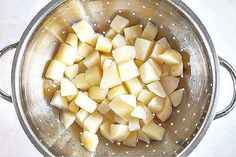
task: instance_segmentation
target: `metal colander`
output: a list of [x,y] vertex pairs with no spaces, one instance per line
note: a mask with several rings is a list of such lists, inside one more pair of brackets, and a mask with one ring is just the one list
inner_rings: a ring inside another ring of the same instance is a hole
[[[214,117],[214,110],[216,98],[218,91],[218,59],[216,56],[213,45],[204,27],[198,19],[187,6],[176,0],[169,1],[165,0],[58,0],[54,0],[41,10],[28,27],[22,37],[17,49],[13,65],[12,77],[13,99],[19,119],[26,133],[32,142],[43,155],[68,156],[81,156],[85,157],[96,156],[170,156],[181,155],[186,156],[194,149],[204,135]],[[74,23],[84,19],[91,23],[96,31],[102,33],[108,29],[111,21],[117,14],[121,15],[129,19],[132,25],[139,23],[145,25],[150,19],[159,28],[158,39],[164,36],[167,37],[171,47],[182,53],[185,63],[185,74],[180,77],[180,86],[185,88],[184,98],[180,106],[174,109],[170,119],[165,123],[158,123],[167,129],[164,141],[153,141],[148,145],[140,141],[136,148],[130,148],[118,143],[113,144],[101,137],[96,152],[92,153],[83,148],[80,143],[79,138],[81,129],[74,123],[69,129],[65,130],[59,119],[58,110],[49,105],[48,101],[45,97],[43,91],[43,79],[45,67],[59,45],[72,30],[70,26]],[[235,82],[235,75],[231,66],[221,58],[219,62],[230,71]],[[217,118],[229,112],[234,106],[234,98],[228,108],[221,113],[217,114]],[[1,55],[7,50],[17,45],[13,45],[1,51]],[[12,99],[5,93],[4,98]]]

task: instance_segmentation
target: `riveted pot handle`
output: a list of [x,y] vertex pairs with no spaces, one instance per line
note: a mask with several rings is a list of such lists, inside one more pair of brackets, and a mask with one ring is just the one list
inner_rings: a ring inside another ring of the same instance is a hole
[[[11,50],[16,48],[18,44],[19,43],[15,43],[13,44],[12,44],[6,47],[1,50],[0,51],[0,58],[7,52]],[[12,98],[11,95],[8,94],[1,89],[0,90],[0,97],[10,102],[12,102]]]
[[234,68],[229,63],[223,59],[224,58],[219,57],[219,61],[221,66],[225,68],[230,74],[233,82],[233,97],[229,105],[223,110],[219,112],[217,112],[215,118],[214,116],[214,120],[222,117],[226,115],[232,111],[236,105],[235,101],[236,103],[236,72]]

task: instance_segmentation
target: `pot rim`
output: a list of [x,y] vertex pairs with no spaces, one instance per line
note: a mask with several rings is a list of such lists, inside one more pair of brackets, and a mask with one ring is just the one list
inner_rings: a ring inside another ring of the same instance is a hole
[[[46,18],[49,13],[61,4],[67,0],[53,0],[40,10],[27,27],[24,32],[17,47],[13,62],[11,77],[11,82],[13,97],[13,101],[18,118],[23,129],[31,142],[42,155],[47,156],[54,156],[39,140],[30,127],[22,107],[20,93],[20,81],[21,75],[20,75],[22,64],[21,66],[21,62],[24,56],[24,52],[31,37],[40,22]],[[177,0],[168,0],[168,2],[175,6],[178,9],[191,21],[197,30],[203,40],[204,43],[209,54],[210,63],[212,67],[212,75],[213,79],[212,94],[210,103],[208,111],[206,115],[203,123],[196,135],[186,147],[182,150],[178,156],[188,156],[199,143],[205,134],[215,116],[215,111],[216,105],[214,105],[217,101],[216,99],[218,94],[219,72],[219,62],[215,50],[213,43],[206,29],[200,20],[190,8],[181,1]]]

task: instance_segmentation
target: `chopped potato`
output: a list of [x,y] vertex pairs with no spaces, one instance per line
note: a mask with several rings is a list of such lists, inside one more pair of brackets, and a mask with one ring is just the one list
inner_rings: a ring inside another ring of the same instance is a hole
[[172,49],[167,49],[169,50],[166,50],[163,54],[159,55],[159,58],[165,63],[169,65],[178,64],[182,62],[182,58],[181,54],[177,51]]
[[61,95],[61,91],[59,90],[55,92],[51,100],[50,104],[55,107],[59,109],[64,110],[68,108],[68,103],[66,99],[66,98]]
[[111,28],[106,32],[105,36],[111,39],[113,39],[118,33],[114,30]]
[[110,138],[116,141],[120,141],[119,142],[123,141],[128,137],[130,133],[129,129],[127,125],[119,124],[111,124],[110,131]]
[[100,127],[100,132],[106,139],[112,143],[114,143],[114,139],[113,141],[110,137],[110,131],[111,123],[107,122],[103,123]]
[[116,48],[128,45],[129,43],[125,38],[125,37],[119,34],[117,34],[113,39],[112,41],[113,49],[117,49]]
[[122,33],[124,28],[128,26],[129,24],[129,20],[125,18],[118,15],[116,15],[116,16],[113,20],[110,25],[110,27],[118,33]]
[[73,80],[77,75],[79,69],[79,65],[77,64],[73,64],[75,65],[68,66],[65,70],[65,75],[68,79]]
[[82,59],[86,57],[90,54],[96,50],[91,46],[85,43],[81,42],[78,44],[77,51],[77,58],[78,56],[82,58]]
[[89,68],[96,65],[100,65],[100,55],[98,51],[96,51],[90,54],[83,60],[83,64],[88,68]]
[[54,59],[55,60],[53,60],[50,62],[46,72],[45,77],[54,81],[60,81],[63,76],[64,72],[66,68],[66,65],[63,63],[59,61]]
[[171,101],[174,107],[175,107],[179,106],[183,98],[184,90],[184,88],[180,88],[182,89],[179,89],[175,91],[169,95]]
[[137,97],[140,93],[143,87],[142,86],[140,82],[137,78],[133,78],[133,79],[128,80],[125,82],[124,83],[129,93],[135,95]]
[[86,73],[82,73],[78,75],[75,77],[75,83],[76,87],[82,90],[87,90],[89,88],[89,84],[86,79],[85,74]]
[[110,89],[109,88],[108,95],[108,99],[111,100],[115,98],[117,96],[124,94],[128,94],[128,93],[125,87],[123,86],[125,85],[120,84],[122,85],[119,85]]
[[136,147],[138,141],[137,138],[137,132],[131,132],[129,135],[122,143],[127,146],[132,147]]
[[67,65],[73,65],[75,61],[76,57],[77,54],[76,49],[75,49],[70,45],[63,43],[62,43],[59,48],[57,53],[56,54],[55,59],[56,59],[62,62]]
[[132,131],[136,131],[140,129],[139,119],[134,117],[131,117],[129,120],[129,130]]
[[120,64],[118,64],[119,74],[120,72],[120,78],[122,82],[124,82],[131,79],[136,77],[139,76],[139,72],[138,69],[133,60]]
[[102,72],[100,68],[101,67],[95,66],[88,68],[85,73],[85,77],[87,82],[88,82],[89,85],[94,86],[99,85],[101,81],[102,77]]
[[88,117],[89,113],[90,112],[85,111],[87,110],[81,109],[77,112],[76,116],[76,120],[75,120],[78,125],[82,128],[83,128],[83,124],[84,120]]
[[63,78],[61,80],[61,95],[63,96],[67,96],[76,95],[77,93],[77,89],[75,85],[74,86],[74,82],[73,84],[69,79]]
[[136,55],[135,47],[133,46],[124,46],[120,47],[112,51],[112,54],[114,58],[117,63],[121,63],[129,61],[134,59]]
[[99,128],[102,123],[103,119],[103,117],[100,113],[96,112],[91,113],[84,121],[83,124],[83,129],[93,133],[96,133],[97,132]]
[[99,103],[100,103],[106,98],[108,91],[107,89],[102,89],[98,86],[91,86],[88,90],[88,94],[90,98],[91,98],[95,101]]
[[153,82],[147,85],[148,89],[155,94],[161,97],[166,97],[166,95],[165,91],[162,86],[162,84],[158,81],[154,81],[156,82]]
[[155,94],[154,94],[146,89],[142,89],[138,97],[137,98],[138,101],[142,102],[147,105],[148,104],[150,104],[148,103],[152,100],[151,99],[155,97]]
[[76,114],[70,111],[66,110],[62,110],[61,112],[60,110],[60,119],[63,124],[65,128],[69,128],[75,120],[76,116]]
[[165,122],[170,116],[172,112],[172,104],[169,98],[170,97],[166,97],[164,101],[162,110],[155,115],[163,122]]
[[97,42],[96,46],[96,50],[106,53],[110,53],[112,49],[112,43],[111,39],[107,38],[108,37],[99,36]]
[[153,42],[145,39],[139,38],[137,38],[135,42],[136,56],[137,59],[144,61],[146,61],[151,54],[151,53],[153,46]]
[[148,137],[149,138],[153,140],[162,140],[163,138],[165,133],[165,129],[162,127],[161,127],[153,122],[151,122],[148,124],[143,126],[142,130]]
[[85,110],[90,113],[94,112],[95,111],[97,107],[97,103],[86,95],[83,93],[81,92],[80,91],[75,99],[75,103],[81,108]]
[[109,105],[110,101],[106,98],[107,99],[104,99],[100,105],[98,105],[97,109],[100,113],[105,114],[110,111],[110,109]]
[[84,147],[88,150],[94,152],[92,151],[96,151],[97,146],[99,142],[98,136],[96,134],[86,131],[84,131],[80,137],[80,139]]
[[166,94],[167,95],[171,94],[178,86],[179,82],[179,78],[171,76],[169,76],[165,78],[160,81],[163,88]]
[[136,26],[132,26],[124,29],[125,38],[128,39],[135,39],[141,36],[142,32],[142,27],[139,25],[134,25]]
[[148,107],[149,108],[151,112],[156,113],[160,111],[161,111],[161,110],[163,107],[164,98],[162,98],[158,96],[155,97],[149,102]]
[[83,20],[81,20],[81,21],[72,25],[72,28],[77,35],[80,40],[80,41],[85,42],[86,40],[90,35],[95,33],[92,27],[87,21]]
[[153,41],[155,38],[158,32],[158,30],[156,26],[150,21],[149,21],[146,26],[145,29],[144,29],[142,34],[141,37],[148,40]]

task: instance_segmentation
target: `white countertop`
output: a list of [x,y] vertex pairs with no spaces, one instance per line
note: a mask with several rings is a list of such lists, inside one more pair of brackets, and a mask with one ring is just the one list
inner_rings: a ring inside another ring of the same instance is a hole
[[[210,36],[211,36],[216,48],[217,54],[221,56],[228,61],[235,67],[236,67],[236,19],[236,1],[230,0],[219,1],[213,0],[183,0],[199,17],[209,32]],[[0,49],[5,46],[19,40],[24,30],[30,21],[41,8],[49,2],[49,0],[0,0]],[[0,156],[37,157],[42,156],[31,143],[25,134],[17,118],[13,104],[12,104],[0,99]],[[213,121],[205,136],[201,142],[191,154],[190,157],[209,156],[209,157],[222,156],[227,157],[236,156],[235,147],[236,149],[236,134],[235,136],[236,125],[235,121],[236,117],[236,109],[225,117],[215,121]],[[216,104],[218,110],[223,109],[230,101],[232,94],[232,84],[229,76],[225,70],[221,69],[221,84],[218,104]],[[0,62],[0,73],[1,79],[0,87],[10,91],[10,80],[11,60],[14,51],[13,52],[3,57]]]

